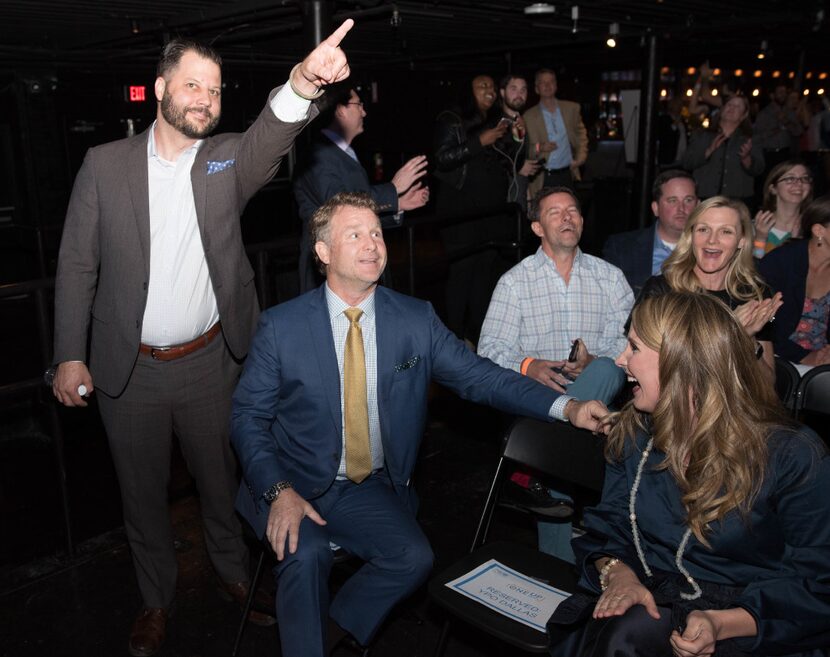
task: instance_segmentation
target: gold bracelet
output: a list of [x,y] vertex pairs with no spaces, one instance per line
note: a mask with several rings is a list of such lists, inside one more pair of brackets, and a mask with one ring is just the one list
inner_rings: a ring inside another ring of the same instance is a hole
[[602,567],[599,574],[599,581],[601,589],[604,592],[608,587],[607,578],[611,569],[612,568],[619,563],[621,563],[620,559],[616,558],[610,558]]
[[289,75],[289,83],[290,87],[295,94],[301,98],[311,101],[315,100],[321,97],[325,92],[324,87],[318,87],[316,92],[310,96],[299,91],[293,83],[293,75],[302,64],[303,63],[297,63],[292,69]]

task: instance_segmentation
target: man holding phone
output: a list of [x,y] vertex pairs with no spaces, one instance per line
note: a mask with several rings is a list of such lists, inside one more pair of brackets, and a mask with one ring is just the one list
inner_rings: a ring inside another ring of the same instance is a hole
[[499,81],[499,98],[503,115],[499,124],[507,127],[505,134],[494,144],[494,148],[505,157],[510,185],[508,191],[508,201],[519,203],[523,210],[527,211],[529,178],[537,173],[541,165],[538,161],[527,157],[527,130],[521,114],[526,105],[528,92],[527,81],[519,75],[507,74]]
[[[584,226],[578,199],[567,186],[542,189],[532,203],[529,215],[532,230],[541,240],[540,248],[502,276],[493,294],[482,329],[477,353],[504,367],[518,371],[547,386],[581,400],[598,399],[609,405],[625,384],[625,373],[613,362],[626,346],[624,326],[634,302],[633,293],[621,270],[599,258],[583,253],[578,246]],[[572,561],[569,524],[539,523],[539,546],[541,550]],[[549,502],[546,490],[528,481],[526,474],[518,485],[541,493],[537,506],[525,505],[543,515],[560,517],[556,504]]]

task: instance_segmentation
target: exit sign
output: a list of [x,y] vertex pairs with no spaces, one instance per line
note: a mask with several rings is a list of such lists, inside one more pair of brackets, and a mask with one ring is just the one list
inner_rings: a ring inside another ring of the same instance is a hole
[[146,99],[146,86],[129,86],[125,88],[127,100],[130,102],[144,102]]

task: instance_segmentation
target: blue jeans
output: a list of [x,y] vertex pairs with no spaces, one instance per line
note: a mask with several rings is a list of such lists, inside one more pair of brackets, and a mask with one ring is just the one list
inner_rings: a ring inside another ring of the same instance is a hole
[[[617,397],[625,382],[625,375],[623,370],[615,365],[611,358],[601,357],[591,362],[567,389],[567,394],[581,401],[597,399],[608,405]],[[572,523],[567,521],[562,522],[537,520],[538,550],[575,564],[575,557],[571,545]],[[549,488],[549,494],[553,497],[573,502],[572,497]]]

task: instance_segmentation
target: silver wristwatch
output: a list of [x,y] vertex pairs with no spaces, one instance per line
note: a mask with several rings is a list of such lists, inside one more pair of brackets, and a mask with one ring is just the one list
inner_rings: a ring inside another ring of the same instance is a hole
[[284,490],[293,488],[291,482],[287,481],[281,481],[274,484],[264,492],[262,496],[269,505],[274,502]]

